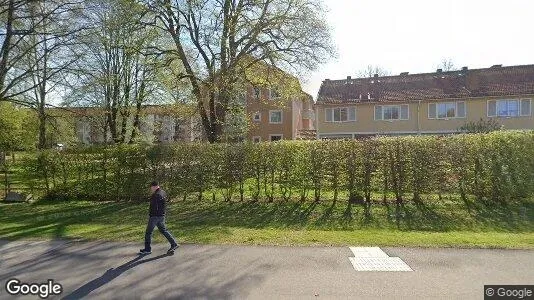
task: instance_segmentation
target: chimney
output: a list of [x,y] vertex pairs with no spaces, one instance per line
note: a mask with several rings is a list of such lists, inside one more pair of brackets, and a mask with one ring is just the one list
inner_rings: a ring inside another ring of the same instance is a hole
[[442,73],[442,69],[440,67],[438,70],[437,68],[437,73]]
[[468,69],[467,65],[466,67],[465,65],[463,68],[462,66],[462,71],[467,71]]
[[380,76],[378,74],[374,74],[374,77],[377,78]]
[[347,76],[347,80],[351,80],[351,76]]

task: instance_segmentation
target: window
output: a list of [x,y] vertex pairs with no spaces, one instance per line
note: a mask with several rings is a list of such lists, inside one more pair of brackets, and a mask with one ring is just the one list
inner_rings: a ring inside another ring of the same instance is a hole
[[272,100],[280,98],[281,96],[277,89],[270,89],[269,92],[269,99]]
[[254,95],[256,99],[259,99],[261,96],[261,89],[258,87],[254,87]]
[[356,107],[344,107],[340,108],[328,108],[325,110],[326,116],[326,122],[349,122],[356,121]]
[[261,141],[261,137],[259,136],[254,136],[253,138],[253,142],[256,143],[262,142]]
[[261,120],[261,114],[260,112],[256,112],[253,117],[253,121],[256,122],[260,122]]
[[489,100],[487,109],[488,117],[509,117],[528,116],[531,114],[530,107],[530,99],[512,100],[507,99],[505,100]]
[[428,103],[428,119],[440,119],[461,118],[465,118],[466,115],[465,102],[448,102],[444,103]]
[[281,134],[273,134],[268,137],[270,137],[270,141],[272,142],[279,141],[283,139],[283,135]]
[[408,120],[409,116],[409,109],[407,104],[405,105],[379,105],[375,106],[375,120]]
[[281,124],[282,122],[282,111],[280,110],[276,110],[274,111],[270,111],[269,114],[269,123],[276,124]]
[[521,99],[521,116],[531,116],[531,99]]

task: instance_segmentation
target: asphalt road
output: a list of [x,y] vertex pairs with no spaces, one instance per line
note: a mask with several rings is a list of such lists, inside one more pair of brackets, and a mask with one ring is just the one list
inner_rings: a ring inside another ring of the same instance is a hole
[[399,257],[412,268],[413,272],[356,272],[348,259],[353,255],[348,247],[275,247],[251,246],[182,245],[173,256],[166,256],[167,244],[155,244],[151,255],[141,257],[136,254],[143,244],[99,242],[36,241],[21,241],[9,242],[0,240],[0,299],[40,299],[36,296],[10,296],[6,290],[6,282],[13,277],[27,283],[42,282],[52,279],[63,286],[62,294],[48,299],[288,299],[483,299],[484,284],[534,284],[534,250],[432,249],[406,248],[381,248],[390,256]]

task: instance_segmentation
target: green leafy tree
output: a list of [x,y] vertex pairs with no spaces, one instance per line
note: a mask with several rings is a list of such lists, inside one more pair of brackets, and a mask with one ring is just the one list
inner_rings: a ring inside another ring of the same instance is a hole
[[97,0],[91,0],[82,20],[93,25],[79,40],[79,45],[76,50],[83,55],[76,66],[79,72],[70,77],[73,81],[71,92],[67,98],[66,103],[73,106],[83,106],[98,107],[102,109],[102,115],[94,117],[97,123],[102,124],[102,135],[111,137],[112,141],[117,144],[127,143],[138,139],[141,123],[140,119],[142,107],[151,102],[157,102],[161,95],[156,92],[161,88],[157,83],[156,71],[165,61],[161,59],[162,52],[159,48],[160,43],[157,29],[148,27],[141,23],[141,19],[145,12],[144,7],[132,0],[115,0],[111,1]]
[[0,151],[9,151],[30,149],[34,146],[36,139],[36,130],[35,122],[32,121],[32,116],[30,110],[15,106],[14,104],[7,102],[0,102]]
[[152,24],[166,31],[172,39],[174,46],[173,52],[183,64],[183,72],[180,77],[189,82],[208,142],[220,142],[232,100],[249,84],[276,86],[283,88],[294,86],[288,78],[279,74],[286,74],[282,70],[295,74],[314,69],[334,52],[331,41],[329,29],[320,0],[262,0],[256,1],[208,0],[204,1],[182,0],[138,0],[147,5],[156,18]]

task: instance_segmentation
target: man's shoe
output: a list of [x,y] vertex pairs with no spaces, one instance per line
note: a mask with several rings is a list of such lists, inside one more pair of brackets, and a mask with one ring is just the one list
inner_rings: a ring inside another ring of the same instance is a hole
[[139,254],[144,254],[142,255],[151,254],[151,250],[143,249],[142,248],[139,252]]
[[171,246],[171,247],[167,252],[168,254],[173,255],[175,250],[180,246],[178,244],[176,245]]

